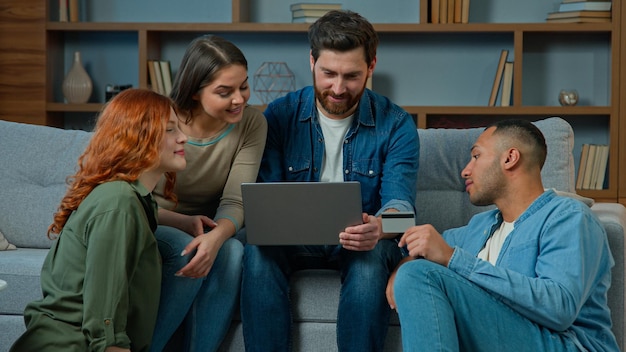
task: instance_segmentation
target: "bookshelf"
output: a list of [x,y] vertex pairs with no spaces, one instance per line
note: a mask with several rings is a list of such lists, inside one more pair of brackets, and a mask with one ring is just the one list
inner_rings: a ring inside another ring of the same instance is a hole
[[[626,43],[620,24],[625,11],[619,2],[613,2],[613,20],[609,23],[545,23],[546,14],[558,8],[559,0],[532,0],[532,4],[510,0],[494,2],[472,2],[468,24],[428,24],[428,0],[399,0],[393,4],[380,5],[377,1],[343,0],[343,5],[362,14],[373,22],[382,39],[373,84],[375,90],[390,97],[414,116],[419,128],[479,125],[502,117],[520,117],[536,120],[552,116],[561,116],[573,125],[576,137],[573,157],[578,162],[582,143],[610,144],[608,188],[600,190],[583,190],[580,194],[599,200],[626,203],[626,163],[617,162],[626,155],[626,141],[620,141],[619,135],[626,136],[626,123],[620,124],[619,110],[626,108],[620,87],[622,81],[626,84],[626,70],[619,70],[620,50]],[[44,54],[45,80],[41,88],[44,103],[34,109],[45,119],[18,118],[27,121],[71,128],[78,122],[92,118],[103,106],[105,84],[127,84],[147,89],[149,81],[147,60],[169,60],[174,75],[187,42],[199,35],[210,33],[224,36],[240,46],[248,58],[250,78],[263,61],[285,61],[296,74],[296,88],[310,84],[306,32],[309,24],[291,24],[290,0],[219,0],[211,2],[192,0],[176,5],[182,9],[178,16],[174,8],[138,12],[131,9],[119,13],[109,12],[116,7],[106,2],[82,0],[81,22],[58,22],[58,0],[7,0],[30,10],[34,7],[44,41],[40,49]],[[94,92],[88,104],[65,104],[59,87],[76,50],[81,51],[83,62],[94,83]],[[513,87],[510,107],[487,106],[499,54],[502,49],[509,49],[508,60],[514,62]],[[558,91],[575,87],[582,98],[575,107],[561,107],[558,103]],[[147,0],[132,2],[113,0],[120,7],[145,5]],[[151,1],[151,7],[168,6],[165,1]],[[251,104],[261,105],[253,92]],[[272,50],[267,50],[266,43],[272,43]]]

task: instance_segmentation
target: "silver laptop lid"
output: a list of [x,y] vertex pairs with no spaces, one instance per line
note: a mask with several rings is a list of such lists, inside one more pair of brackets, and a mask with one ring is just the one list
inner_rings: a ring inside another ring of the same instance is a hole
[[346,182],[281,182],[259,183],[241,183],[247,239],[247,243],[257,245],[324,245],[339,244],[339,235],[346,227],[362,223],[362,205],[360,183],[355,181]]

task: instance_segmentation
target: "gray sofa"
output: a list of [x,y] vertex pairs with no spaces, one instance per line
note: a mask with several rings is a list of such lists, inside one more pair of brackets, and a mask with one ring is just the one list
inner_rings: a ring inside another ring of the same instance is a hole
[[[41,296],[39,274],[42,262],[51,243],[44,235],[53,213],[65,191],[65,178],[73,172],[77,158],[89,140],[90,133],[0,121],[0,232],[19,249],[0,252],[0,278],[8,283],[8,287],[0,292],[0,352],[5,351],[24,329],[22,313],[26,303]],[[439,230],[463,225],[472,215],[486,209],[470,205],[459,173],[469,159],[469,149],[482,129],[452,130],[428,129],[420,131],[421,150],[417,197],[418,223],[431,223]],[[292,279],[292,298],[294,323],[294,343],[297,351],[336,351],[335,323],[340,279],[335,271],[299,271]],[[613,284],[609,293],[615,333],[623,351],[624,345],[624,233],[626,218],[626,209],[620,204],[596,203],[592,208],[598,215],[608,231],[611,248],[616,261],[613,271]],[[574,168],[572,155],[573,133],[569,125],[561,118],[549,118],[536,123],[547,137],[549,153],[543,175],[545,187],[565,192],[574,192]],[[240,321],[235,316],[231,329],[222,346],[222,351],[243,351]],[[387,338],[386,351],[401,351],[400,332],[397,316],[393,313]]]

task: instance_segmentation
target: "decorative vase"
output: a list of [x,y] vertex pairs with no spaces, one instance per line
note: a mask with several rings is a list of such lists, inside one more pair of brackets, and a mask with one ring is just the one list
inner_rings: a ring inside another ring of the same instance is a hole
[[90,98],[93,88],[91,79],[83,66],[81,60],[80,52],[76,51],[74,54],[74,60],[72,66],[63,80],[62,89],[64,96],[69,103],[86,103]]

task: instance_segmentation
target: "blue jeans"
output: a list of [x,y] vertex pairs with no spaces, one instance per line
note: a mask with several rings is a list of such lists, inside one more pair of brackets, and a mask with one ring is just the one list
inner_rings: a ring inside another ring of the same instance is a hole
[[522,316],[493,295],[444,266],[420,258],[404,264],[399,268],[394,285],[394,294],[401,325],[403,351],[470,351],[493,352],[512,351],[519,352],[552,351],[579,351],[574,341],[567,332],[559,333],[541,326]]
[[342,283],[340,295],[337,322],[337,343],[340,351],[382,351],[388,328],[390,309],[385,296],[385,290],[389,275],[401,258],[402,254],[395,241],[381,240],[374,250],[363,252],[350,251],[337,246],[260,246],[246,245],[244,252],[244,260],[241,299],[241,310],[244,340],[247,351],[278,351],[283,352],[292,350],[291,331],[292,324],[289,297],[289,277],[296,270],[319,268],[339,269]]
[[199,279],[178,277],[174,274],[190,261],[194,254],[183,256],[179,255],[186,245],[193,239],[190,235],[175,228],[164,226],[157,226],[156,236],[163,263],[161,294],[158,316],[151,347],[152,351],[162,351],[178,327],[184,323],[184,346],[178,346],[177,351],[216,351],[228,331],[238,300],[240,287],[243,246],[238,240],[231,238],[223,244],[207,277]]

